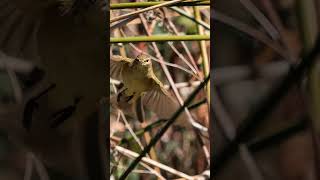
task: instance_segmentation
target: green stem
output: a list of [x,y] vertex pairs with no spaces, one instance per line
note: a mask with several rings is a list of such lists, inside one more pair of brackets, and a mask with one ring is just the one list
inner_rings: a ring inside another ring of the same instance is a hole
[[[209,59],[207,51],[206,42],[204,41],[199,41],[199,45],[201,53],[202,65],[204,71],[204,75],[207,76],[209,75],[210,70]],[[201,21],[201,16],[199,8],[196,6],[194,7],[193,8],[194,12],[194,16],[196,20]],[[208,105],[209,111],[210,109],[210,82],[207,83],[206,89]],[[197,29],[199,34],[202,35],[204,34],[204,32],[203,28],[199,25],[198,24]]]
[[187,13],[183,10],[179,8],[175,7],[168,7],[172,10],[185,17],[189,19],[202,26],[208,30],[210,30],[210,25],[209,25],[203,21],[201,20],[196,19],[192,16]]
[[157,35],[153,36],[144,36],[126,37],[122,37],[110,38],[110,43],[123,43],[142,42],[154,42],[171,41],[195,41],[206,40],[210,40],[210,36],[208,35],[188,35],[174,36],[160,35]]
[[[143,8],[152,6],[160,4],[165,2],[167,1],[158,1],[156,2],[136,2],[122,3],[118,3],[110,4],[110,9],[120,9],[137,8]],[[210,1],[198,1],[194,2],[182,2],[175,4],[169,5],[172,6],[208,6],[210,5]]]

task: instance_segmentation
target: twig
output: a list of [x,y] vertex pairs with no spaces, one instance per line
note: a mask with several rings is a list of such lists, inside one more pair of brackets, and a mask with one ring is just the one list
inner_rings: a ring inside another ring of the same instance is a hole
[[[189,49],[184,41],[181,41],[181,43],[185,51],[193,66],[196,70],[196,72],[200,72],[199,71],[198,67]],[[170,28],[171,28],[175,35],[178,35],[179,34],[175,26],[171,20],[172,19],[166,18],[167,21]]]
[[[116,3],[110,4],[110,9],[117,9],[134,8],[143,8],[152,6],[161,4],[167,1],[155,1],[153,2],[134,2],[120,3]],[[208,6],[210,5],[210,1],[188,1],[184,2],[180,2],[175,4],[171,4],[170,6]]]
[[[175,83],[175,86],[178,88],[191,87],[195,87],[199,85],[200,85],[201,81],[194,81],[190,82],[185,82]],[[119,85],[120,83],[120,81],[110,78],[110,82],[114,84]],[[165,89],[169,89],[170,87],[170,85],[164,85]]]
[[168,43],[171,48],[178,56],[184,63],[185,61],[185,64],[195,73],[193,74],[198,74],[197,70],[189,63],[186,59],[176,48],[173,44],[172,42],[168,42]]
[[[201,54],[202,65],[205,77],[209,75],[210,71],[210,68],[208,55],[207,51],[206,42],[204,41],[199,41],[200,50]],[[208,150],[205,145],[201,137],[199,136],[200,132],[199,131],[196,135],[198,140],[202,147],[208,164],[210,167],[210,156]],[[209,81],[206,86],[207,103],[208,107],[207,105],[208,112],[210,112],[210,100],[211,102],[210,95],[210,81]],[[201,17],[199,9],[197,6],[193,6],[194,14],[195,19],[200,20],[201,20]],[[204,34],[204,29],[199,25],[198,24],[197,29],[199,34],[202,35]],[[208,115],[209,117],[209,114]]]
[[116,22],[112,24],[110,24],[110,31],[111,31],[117,28],[121,28],[123,26],[136,19],[138,17],[133,16],[131,17],[129,17],[119,22]]
[[129,13],[116,17],[110,20],[110,23],[123,19],[127,18],[131,16],[136,16],[144,12],[148,11],[162,7],[168,6],[173,4],[177,4],[176,3],[184,1],[185,0],[174,0],[170,1],[159,4],[152,6],[142,9]]
[[[143,157],[141,160],[141,161],[151,165],[157,167],[170,173],[178,176],[184,178],[192,180],[193,179],[192,176],[190,176],[182,172],[178,171],[177,170],[165,165],[153,160],[149,158]],[[116,146],[115,149],[116,150],[121,153],[131,158],[136,158],[140,155],[139,154],[124,148],[120,146]]]
[[156,42],[173,41],[195,41],[206,40],[206,41],[210,40],[210,36],[208,35],[182,35],[176,36],[158,35],[153,35],[151,36],[143,36],[125,37],[111,37],[110,39],[110,43],[122,43],[141,42]]
[[[152,174],[155,175],[162,180],[165,180],[165,178],[159,174],[159,173],[155,171],[149,166],[144,163],[141,162],[140,165],[141,165],[147,169],[148,170],[150,171],[142,170],[133,170],[132,173],[148,174]],[[117,166],[117,168],[123,169],[127,168],[119,165],[113,165],[111,162],[111,165],[116,166]]]
[[202,26],[208,30],[210,30],[210,25],[201,20],[196,19],[181,9],[177,7],[169,7],[169,9],[170,9],[187,18]]
[[178,109],[171,117],[167,122],[162,129],[159,130],[151,140],[150,142],[135,160],[130,164],[128,168],[119,179],[120,180],[124,180],[135,167],[148,152],[150,151],[151,147],[153,147],[163,135],[174,122],[178,117],[191,102],[200,91],[206,84],[210,79],[210,76],[208,76],[191,94],[187,99],[183,105],[183,106]]
[[[164,119],[160,119],[148,125],[142,129],[139,130],[134,133],[138,136],[139,136],[143,134],[143,133],[151,130],[161,125],[166,122],[168,121]],[[121,139],[115,136],[110,136],[111,140],[112,140],[118,143],[118,144],[122,144],[127,143],[132,139],[132,136],[131,136],[127,138],[123,138]],[[190,110],[194,109],[205,103],[207,103],[207,101],[205,98],[204,100],[197,102],[189,106],[188,107],[189,111]]]
[[[208,76],[208,75],[210,72],[210,63],[208,55],[207,50],[206,42],[204,41],[199,41],[200,50],[201,54],[202,65],[204,73],[204,76]],[[210,93],[210,82],[208,82],[208,84],[206,87],[206,91],[208,102],[208,113],[210,110],[210,100],[211,102]],[[194,8],[193,6],[194,14],[195,19],[200,20],[201,20],[201,17],[199,8],[195,6]],[[197,28],[198,32],[200,35],[204,35],[204,29],[200,26],[198,24]]]
[[[164,62],[164,64],[166,64],[168,66],[176,68],[182,70],[191,75],[194,76],[194,74],[192,72],[185,68],[176,64],[171,63],[167,62]],[[140,53],[148,55],[150,58],[151,56],[151,59],[159,63],[160,63],[160,59],[159,61],[156,57],[154,57],[147,53],[143,51],[136,47],[133,43],[129,43],[130,46],[135,50]]]
[[[177,68],[186,72],[186,73],[190,73],[189,74],[196,77],[194,73],[191,71],[179,65],[167,62],[163,62],[167,65],[172,67]],[[148,53],[145,52],[141,50],[132,43],[129,43],[130,46],[135,50],[140,53],[148,55],[153,60],[160,63],[160,62],[157,58],[152,56]],[[124,37],[126,37],[124,32],[122,30],[120,31]]]
[[[177,89],[174,85],[174,82],[169,71],[167,67],[164,63],[165,62],[155,42],[152,42],[152,45],[155,51],[156,55],[156,57],[160,60],[160,64],[171,86],[173,90],[176,97],[177,97],[178,101],[182,106],[183,102],[183,101]],[[196,122],[192,117],[190,113],[186,107],[185,110],[185,111],[189,121],[192,125],[194,127],[202,131],[207,131],[207,128]],[[142,22],[148,36],[151,36],[151,34],[148,30],[148,27],[145,18],[141,15],[140,14],[140,18]]]

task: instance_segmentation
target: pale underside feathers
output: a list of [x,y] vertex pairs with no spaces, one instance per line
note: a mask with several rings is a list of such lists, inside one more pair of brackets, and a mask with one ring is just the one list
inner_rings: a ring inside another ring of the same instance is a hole
[[[149,77],[148,77],[146,73],[146,78],[150,78],[153,81],[151,90],[150,90],[146,92],[142,93],[142,102],[145,107],[153,112],[160,118],[166,119],[170,118],[173,114],[180,106],[177,102],[163,86],[156,76],[152,72],[153,76]],[[129,64],[133,62],[134,60],[135,59],[126,58],[119,56],[116,55],[111,57],[110,66],[110,74],[111,78],[116,79],[122,81],[123,78],[122,75],[127,73],[122,73],[123,67],[125,64]],[[126,87],[126,84],[124,84],[125,88],[130,89],[130,87]]]

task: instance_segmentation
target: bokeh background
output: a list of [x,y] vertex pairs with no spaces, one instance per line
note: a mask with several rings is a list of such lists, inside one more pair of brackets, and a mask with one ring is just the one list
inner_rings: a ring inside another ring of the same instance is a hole
[[[286,87],[281,90],[285,95],[281,98],[270,94],[281,84],[287,76],[299,66],[303,56],[310,52],[315,43],[319,27],[319,0],[229,0],[225,1],[215,0],[213,9],[214,33],[212,37],[214,54],[212,75],[214,84],[212,90],[212,113],[214,124],[213,149],[214,159],[213,163],[214,177],[225,180],[234,179],[252,179],[256,180],[269,179],[278,180],[319,179],[319,137],[318,114],[319,74],[315,64],[306,71],[301,78],[294,77],[291,89]],[[245,134],[233,149],[232,153],[227,153],[225,148],[244,127],[252,127],[241,134]],[[269,113],[257,112],[262,107],[273,110]],[[221,159],[223,153],[227,158],[226,162]],[[255,115],[249,123],[247,119]],[[270,105],[270,101],[277,102]]]

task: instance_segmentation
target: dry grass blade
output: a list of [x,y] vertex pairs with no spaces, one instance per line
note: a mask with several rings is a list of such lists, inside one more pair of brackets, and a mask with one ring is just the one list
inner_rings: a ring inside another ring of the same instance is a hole
[[[170,167],[153,160],[149,158],[144,157],[143,159],[142,157],[142,162],[144,162],[148,164],[152,165],[168,172],[183,178],[192,180],[193,179],[192,176],[190,176],[182,172],[176,170]],[[124,148],[120,146],[116,146],[115,149],[116,150],[125,155],[131,158],[136,158],[140,155],[136,153]]]

